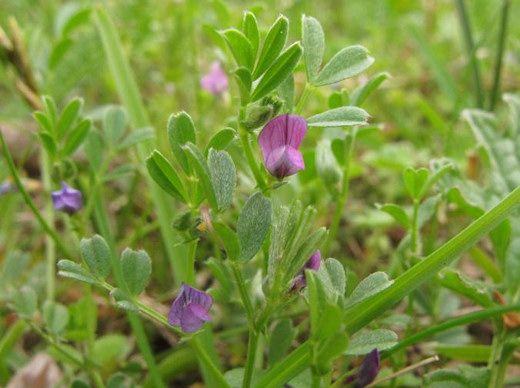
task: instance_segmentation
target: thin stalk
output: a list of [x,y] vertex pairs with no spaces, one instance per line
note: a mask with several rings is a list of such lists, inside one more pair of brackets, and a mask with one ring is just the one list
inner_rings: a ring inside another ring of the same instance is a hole
[[306,83],[304,90],[301,96],[295,109],[295,114],[297,115],[301,114],[301,113],[306,102],[308,98],[312,92],[314,88],[315,87],[308,83]]
[[247,353],[246,363],[245,368],[243,381],[242,388],[248,388],[251,386],[254,369],[257,350],[258,344],[258,339],[259,335],[254,329],[250,329],[249,333]]
[[[501,380],[503,383],[504,375],[501,373],[505,373],[505,369],[502,364],[503,358],[503,353],[506,335],[506,329],[500,317],[495,320],[495,335],[493,339],[492,349],[490,358],[488,362],[488,366],[491,370],[491,375],[488,387],[491,388],[498,387],[502,387]],[[507,368],[507,362],[506,365]]]
[[353,334],[394,305],[422,284],[431,278],[443,268],[455,261],[458,257],[476,243],[508,216],[520,205],[520,187],[516,187],[508,196],[498,203],[495,207],[484,214],[468,226],[462,231],[424,259],[416,264],[397,278],[392,285],[375,295],[367,298],[345,311],[345,329],[349,334]]
[[0,341],[0,360],[7,360],[8,355],[11,351],[14,346],[23,335],[27,328],[27,324],[23,320],[19,319],[14,324],[9,327],[7,333],[5,333]]
[[412,223],[411,226],[411,241],[410,246],[412,255],[419,255],[419,232],[418,223],[419,203],[419,199],[414,198],[413,203]]
[[482,86],[479,70],[471,27],[469,17],[465,5],[464,0],[454,0],[457,9],[459,21],[461,26],[467,55],[471,67],[475,94],[476,104],[478,108],[483,108],[483,97]]
[[250,135],[248,131],[243,127],[242,123],[245,118],[245,106],[240,107],[238,124],[239,128],[239,135],[244,151],[247,161],[255,179],[260,190],[264,191],[267,186],[264,180],[253,152],[250,141]]
[[439,361],[439,358],[436,354],[419,362],[404,368],[390,375],[384,377],[375,381],[368,385],[366,385],[367,388],[372,387],[376,387],[380,386],[383,382],[394,379],[400,376],[410,372],[414,370],[432,363]]
[[196,239],[188,243],[188,262],[186,268],[186,283],[190,284],[191,285],[195,285],[195,260],[197,247],[198,243],[198,239]]
[[[51,236],[46,233],[45,238],[46,284],[46,299],[49,301],[53,301],[55,296],[55,285],[56,281],[55,277],[56,271],[56,259],[55,244]],[[51,190],[52,181],[50,173],[51,167],[50,162],[50,158],[46,151],[42,148],[40,157],[41,159],[41,172],[44,190],[46,197],[45,212],[43,215],[48,225],[54,226],[54,211],[52,203],[47,197]]]
[[250,326],[254,326],[254,313],[253,306],[248,293],[242,273],[236,262],[232,262],[231,267],[242,301],[244,305]]
[[500,89],[501,74],[504,50],[507,33],[507,28],[510,5],[510,0],[502,0],[502,7],[500,29],[498,39],[498,44],[495,59],[494,77],[492,91],[491,93],[489,110],[492,111],[494,110],[496,103],[499,97]]
[[482,321],[490,318],[497,317],[508,312],[520,310],[520,304],[515,305],[504,306],[482,310],[451,319],[441,323],[429,327],[424,330],[413,335],[408,336],[389,350],[384,351],[381,356],[382,360],[388,358],[399,351],[433,336],[434,335],[452,328],[465,325],[470,323]]
[[221,372],[216,366],[211,358],[206,351],[204,347],[200,342],[199,338],[195,335],[190,342],[196,352],[198,356],[199,361],[203,363],[212,373],[212,377],[217,377],[216,381],[219,387],[230,387],[229,383],[225,379]]
[[469,251],[470,255],[478,266],[492,279],[494,283],[500,283],[502,280],[502,274],[493,261],[492,258],[487,255],[487,253],[477,246],[473,246]]
[[40,212],[35,205],[30,196],[24,187],[21,180],[11,155],[9,151],[2,132],[0,130],[0,141],[2,150],[8,165],[9,170],[18,188],[19,192],[22,196],[25,202],[37,219],[40,225],[52,239],[56,245],[61,251],[63,256],[67,259],[74,261],[74,257],[65,245],[61,237],[59,237],[52,227],[51,228],[45,220]]
[[343,211],[348,199],[350,175],[350,166],[357,133],[357,129],[353,128],[351,133],[347,135],[346,142],[346,151],[345,160],[343,168],[343,174],[341,191],[336,200],[335,209],[329,230],[329,234],[327,240],[324,250],[323,255],[326,256],[329,250],[330,246],[336,238]]

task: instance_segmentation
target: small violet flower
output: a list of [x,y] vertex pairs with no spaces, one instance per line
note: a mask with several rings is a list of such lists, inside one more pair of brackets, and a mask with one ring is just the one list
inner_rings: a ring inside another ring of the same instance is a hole
[[321,253],[318,249],[306,262],[303,269],[295,276],[293,285],[291,288],[290,292],[303,288],[307,285],[304,269],[309,269],[315,271],[319,271],[321,263]]
[[304,160],[298,149],[306,134],[307,130],[307,124],[305,119],[297,115],[284,114],[273,119],[268,122],[259,134],[258,141],[262,151],[266,168],[274,176],[280,179],[292,175],[305,168]]
[[65,182],[62,182],[62,190],[55,191],[51,193],[51,196],[53,203],[55,209],[69,214],[73,214],[80,210],[83,206],[82,201],[82,193],[79,191],[69,187]]
[[198,331],[204,322],[211,320],[209,312],[213,303],[212,297],[208,294],[192,287],[185,283],[183,283],[179,293],[172,304],[168,317],[168,321],[172,326],[181,327],[182,331],[186,333],[192,333]]
[[8,181],[4,181],[0,186],[0,195],[3,195],[16,192],[18,189],[17,185]]
[[350,376],[345,382],[347,384],[354,382],[354,388],[362,388],[368,385],[374,381],[379,372],[380,366],[380,356],[379,352],[377,348],[375,348],[366,356],[362,363],[357,372],[354,376]]
[[228,88],[228,80],[227,76],[219,62],[213,62],[211,68],[210,73],[203,77],[200,82],[201,87],[205,90],[215,95],[219,94]]

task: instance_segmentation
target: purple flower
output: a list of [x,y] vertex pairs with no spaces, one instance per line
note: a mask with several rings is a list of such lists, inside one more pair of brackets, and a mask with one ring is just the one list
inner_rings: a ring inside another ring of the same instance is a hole
[[307,124],[304,118],[297,115],[284,114],[273,119],[267,123],[260,133],[258,141],[262,151],[266,168],[271,174],[280,179],[292,175],[305,168],[303,158],[298,149],[306,134],[307,130]]
[[4,195],[9,193],[13,193],[17,191],[18,189],[17,185],[8,181],[4,181],[0,186],[0,195]]
[[375,348],[366,356],[358,370],[356,374],[346,379],[345,382],[347,384],[355,382],[354,387],[357,388],[362,388],[368,385],[374,381],[379,372],[380,366],[380,356],[379,352],[377,348]]
[[210,73],[203,77],[200,82],[201,87],[207,91],[215,95],[219,94],[228,88],[228,79],[226,74],[221,66],[219,62],[213,62],[212,64]]
[[290,293],[298,289],[304,288],[307,284],[304,271],[305,269],[309,269],[315,271],[319,271],[321,263],[321,253],[318,249],[306,262],[303,269],[295,276],[293,285],[291,288]]
[[210,295],[202,291],[197,290],[183,282],[180,291],[173,303],[169,312],[168,321],[172,326],[181,327],[182,331],[186,333],[192,333],[198,331],[204,322],[211,320],[211,316],[209,314],[213,301]]
[[62,190],[52,192],[51,196],[53,203],[55,209],[70,214],[74,214],[82,208],[82,192],[69,187],[63,180],[62,185]]

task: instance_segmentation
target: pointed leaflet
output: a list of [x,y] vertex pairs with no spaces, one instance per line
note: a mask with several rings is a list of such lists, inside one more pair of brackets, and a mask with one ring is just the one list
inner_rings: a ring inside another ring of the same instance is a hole
[[80,98],[75,98],[70,101],[62,111],[59,118],[58,122],[58,126],[57,137],[59,140],[63,139],[76,120],[80,114],[83,104],[83,100]]
[[170,163],[158,150],[154,150],[146,160],[146,164],[149,174],[153,179],[162,189],[175,198],[187,203],[187,195],[184,187],[176,172]]
[[221,34],[224,38],[230,49],[239,67],[244,67],[250,70],[252,70],[254,60],[253,47],[251,43],[245,35],[240,31],[236,29],[232,28],[221,32]]
[[286,43],[289,27],[289,21],[285,16],[281,15],[273,24],[270,28],[264,41],[260,55],[257,64],[253,73],[253,79],[255,80],[260,77],[275,60],[281,52]]
[[337,127],[357,125],[361,125],[366,124],[369,116],[367,112],[360,108],[348,106],[349,107],[341,107],[329,110],[319,114],[317,114],[307,119],[307,124],[312,127]]
[[311,82],[314,81],[319,71],[323,59],[325,43],[323,30],[318,20],[314,18],[303,15],[302,20],[302,41],[304,52],[304,60],[308,78]]
[[292,72],[296,66],[302,54],[302,48],[300,44],[296,42],[284,51],[267,70],[260,80],[251,97],[251,101],[255,101],[265,96],[278,87]]
[[261,192],[257,192],[248,199],[240,215],[237,226],[237,232],[240,245],[240,260],[244,262],[249,261],[260,249],[267,235],[271,222],[271,201],[263,196]]
[[251,44],[253,51],[253,55],[255,58],[258,51],[260,35],[256,18],[254,14],[250,12],[246,12],[244,15],[242,28],[245,35],[248,39]]
[[336,54],[325,66],[317,76],[314,82],[315,86],[320,86],[332,84],[354,76],[360,73],[370,66],[373,63],[374,59],[368,55],[368,51],[364,47],[356,45],[345,48]]
[[104,116],[103,121],[103,126],[106,138],[109,145],[113,148],[115,148],[122,136],[124,132],[126,125],[126,115],[125,110],[121,107],[110,107]]
[[78,123],[72,131],[68,137],[63,150],[63,155],[68,156],[72,154],[86,139],[89,133],[92,123],[91,119],[84,119]]
[[211,173],[207,163],[203,155],[193,143],[187,143],[183,148],[187,155],[191,165],[195,170],[200,182],[205,196],[212,209],[218,212],[219,207],[218,205],[214,187],[211,178]]
[[184,172],[189,175],[191,174],[191,169],[186,156],[182,148],[186,143],[190,142],[196,144],[196,133],[194,124],[190,116],[185,112],[183,111],[179,113],[170,115],[167,126],[168,137],[172,151],[173,151],[174,155]]

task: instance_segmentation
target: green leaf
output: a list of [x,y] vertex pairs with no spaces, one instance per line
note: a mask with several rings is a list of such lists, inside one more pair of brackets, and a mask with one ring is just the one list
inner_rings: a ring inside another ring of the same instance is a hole
[[72,131],[68,137],[65,145],[63,149],[63,155],[68,156],[72,154],[83,143],[89,134],[92,123],[91,119],[84,119],[78,123]]
[[240,243],[240,260],[243,262],[249,261],[260,249],[267,235],[271,222],[271,201],[263,196],[261,192],[255,192],[247,201],[240,215],[237,226],[238,239]]
[[104,279],[110,273],[111,265],[111,252],[109,247],[105,240],[100,235],[96,235],[89,239],[83,238],[80,243],[80,253],[82,258],[94,275],[102,279]]
[[33,118],[37,121],[39,125],[41,130],[47,132],[52,137],[54,133],[54,126],[51,122],[48,116],[44,113],[40,111],[37,111],[33,113]]
[[102,368],[102,370],[110,371],[116,368],[118,363],[126,359],[132,350],[133,344],[129,342],[127,336],[119,334],[109,334],[97,338],[93,344],[92,350],[90,355],[91,359],[96,361]]
[[45,96],[42,96],[42,101],[45,107],[45,109],[48,115],[48,117],[53,128],[56,122],[57,118],[57,108],[55,103],[52,97],[47,95],[43,95]]
[[332,84],[354,76],[360,73],[369,67],[374,61],[374,59],[368,55],[368,51],[362,46],[357,45],[345,48],[341,50],[326,64],[322,70],[316,77],[314,83],[316,86],[320,86]]
[[211,178],[211,174],[207,163],[203,156],[196,146],[192,143],[188,142],[183,148],[188,156],[191,165],[195,170],[200,181],[206,198],[208,202],[213,210],[218,211],[219,206],[218,205],[217,200]]
[[295,335],[295,330],[293,330],[291,322],[289,319],[281,319],[278,323],[273,330],[271,334],[269,342],[268,355],[268,363],[270,367],[277,363],[278,361],[282,360],[289,349],[294,339]]
[[275,89],[292,73],[300,58],[302,53],[302,48],[300,44],[296,42],[285,50],[272,64],[267,70],[260,80],[251,97],[251,101],[256,101],[265,96]]
[[302,40],[304,51],[304,58],[308,81],[313,82],[318,74],[320,69],[324,54],[325,44],[324,32],[318,20],[314,18],[303,15],[302,18]]
[[125,110],[121,107],[116,107],[114,106],[109,108],[103,118],[103,126],[106,138],[109,145],[113,148],[117,148],[119,142],[124,133],[127,122]]
[[324,305],[320,313],[317,326],[313,334],[313,338],[318,341],[321,341],[333,336],[337,333],[340,328],[342,321],[341,322],[342,313],[341,309],[334,304],[328,302],[324,304]]
[[407,190],[413,199],[420,200],[425,186],[429,176],[429,172],[426,168],[421,168],[417,170],[409,167],[403,173],[404,180]]
[[322,282],[320,282],[316,273],[317,272],[307,269],[306,269],[304,275],[306,279],[307,283],[308,297],[308,301],[310,313],[311,327],[311,335],[313,338],[316,336],[318,327],[324,310],[327,303],[327,296],[324,288]]
[[69,314],[68,310],[64,305],[51,301],[46,301],[43,306],[42,311],[45,324],[48,330],[54,334],[60,334],[64,330],[67,325],[69,321]]
[[158,150],[154,150],[146,160],[146,164],[149,174],[153,179],[162,189],[173,197],[187,203],[187,195],[184,187],[177,173],[169,162]]
[[289,21],[284,15],[280,15],[270,28],[264,41],[258,61],[253,72],[253,79],[255,80],[261,76],[276,59],[282,51],[286,43],[289,27]]
[[333,109],[313,116],[308,119],[307,120],[308,125],[312,127],[337,127],[358,125],[362,125],[366,124],[369,116],[367,112],[360,108],[348,106],[350,107],[342,107]]
[[80,265],[72,261],[63,259],[58,262],[57,265],[59,269],[58,275],[63,277],[70,278],[89,284],[98,284],[98,280]]
[[383,73],[379,73],[372,77],[364,84],[355,90],[352,94],[351,98],[350,105],[360,107],[366,100],[384,81],[390,77],[390,73],[384,72]]
[[257,20],[254,14],[250,12],[245,12],[243,20],[242,28],[245,35],[251,44],[252,48],[253,56],[255,58],[258,51],[259,45],[260,35],[258,27]]
[[95,130],[91,130],[88,135],[85,146],[85,150],[88,160],[90,164],[90,168],[94,171],[99,171],[103,162],[103,155],[104,145],[103,140],[99,132]]
[[218,205],[218,210],[221,212],[231,205],[236,185],[236,170],[232,159],[228,153],[224,151],[215,151],[210,148],[208,159],[208,166],[210,173],[212,183]]
[[331,151],[331,143],[329,139],[318,141],[316,149],[316,167],[319,177],[323,182],[328,191],[334,196],[340,195],[338,185],[342,177],[342,171],[339,166],[334,155]]
[[491,307],[493,304],[490,294],[490,292],[485,285],[485,283],[472,279],[454,270],[447,270],[439,279],[439,283],[443,286],[459,294],[484,307]]
[[325,374],[329,372],[332,368],[332,361],[342,354],[343,354],[347,347],[349,342],[349,338],[348,335],[342,332],[339,332],[324,341],[320,344],[316,358],[317,362],[316,367],[320,374]]
[[345,355],[354,356],[364,355],[367,354],[376,348],[381,352],[394,346],[397,342],[398,338],[396,333],[390,330],[384,329],[378,329],[361,333],[351,338],[350,342],[347,349],[344,353]]
[[56,158],[57,152],[57,145],[54,139],[50,134],[46,132],[40,131],[37,135],[41,141],[42,144],[45,150],[51,159],[51,160]]
[[487,345],[439,345],[434,348],[436,354],[438,354],[444,358],[448,358],[460,361],[480,363],[486,363],[490,359],[491,353],[491,346]]
[[186,155],[182,148],[186,144],[189,142],[196,144],[196,133],[194,124],[190,116],[185,112],[183,111],[169,116],[167,127],[168,137],[170,145],[175,157],[183,170],[186,174],[191,175],[191,169]]
[[13,290],[10,296],[10,307],[21,317],[28,320],[33,320],[33,316],[37,309],[37,295],[33,288],[27,286],[23,286],[22,288]]
[[63,139],[71,128],[76,120],[79,116],[83,105],[83,99],[76,97],[69,102],[62,111],[59,118],[57,128],[57,136],[58,140]]
[[123,278],[130,293],[134,296],[138,296],[145,288],[150,280],[151,270],[151,260],[147,253],[142,250],[136,251],[126,248],[121,255],[121,266]]
[[376,205],[378,209],[388,214],[394,218],[394,220],[406,228],[409,229],[411,226],[409,217],[405,210],[401,206],[394,204],[389,204],[380,205]]
[[224,224],[217,222],[213,222],[213,226],[217,233],[220,237],[224,243],[229,260],[237,260],[240,255],[240,243],[237,236],[235,232],[234,232],[228,227]]
[[394,281],[389,280],[387,274],[383,272],[375,272],[370,275],[361,281],[351,294],[348,300],[348,305],[352,305],[360,302],[368,297],[376,294],[389,287]]
[[424,382],[425,388],[465,388],[469,387],[476,388],[487,388],[491,377],[491,370],[487,368],[478,368],[467,365],[460,365],[457,370],[451,369],[443,369],[437,370],[427,375]]
[[422,228],[430,219],[434,215],[438,205],[442,199],[442,194],[437,194],[439,195],[433,196],[428,198],[420,204],[418,214],[417,220],[417,224],[418,228]]
[[48,68],[53,71],[60,62],[73,45],[74,41],[68,37],[64,37],[53,46],[48,62]]
[[73,15],[62,25],[61,32],[62,35],[68,35],[74,30],[81,25],[88,22],[90,18],[91,9],[87,7],[87,8],[76,10]]
[[121,141],[117,147],[117,151],[121,151],[150,139],[153,139],[155,136],[155,132],[153,128],[145,128],[137,130],[132,132]]
[[236,139],[236,131],[232,128],[224,128],[218,132],[212,136],[205,149],[204,154],[206,157],[208,153],[211,148],[217,151],[224,150]]
[[[328,274],[330,281],[330,283],[334,291],[343,298],[345,294],[346,286],[346,279],[345,270],[342,264],[337,260],[333,258],[329,258],[321,265]],[[321,273],[321,266],[320,271]]]
[[120,165],[108,173],[103,176],[103,182],[108,182],[119,179],[128,175],[132,174],[134,171],[134,165],[131,163],[125,163],[127,164]]
[[246,103],[249,101],[252,84],[251,74],[249,70],[244,67],[240,67],[233,72],[239,86],[239,90],[242,103]]
[[0,284],[6,285],[12,283],[16,282],[21,276],[27,268],[29,263],[30,257],[28,253],[23,253],[17,250],[12,250],[5,254],[3,261],[0,267]]
[[114,288],[110,293],[116,303],[117,304],[115,305],[124,310],[135,312],[139,312],[139,307],[135,304],[130,296],[121,289],[119,288]]
[[244,67],[247,69],[252,70],[254,60],[253,47],[251,43],[245,35],[240,31],[236,29],[232,28],[222,31],[221,33],[229,47],[234,57],[236,62],[239,67]]
[[286,109],[289,113],[292,112],[294,105],[294,90],[295,92],[294,78],[291,73],[279,86],[277,90],[279,96],[284,100]]

